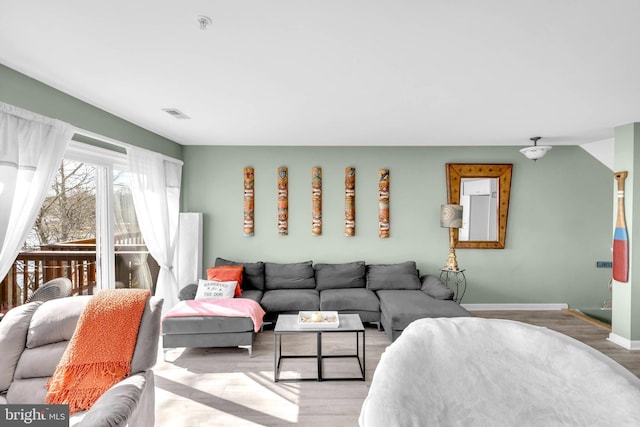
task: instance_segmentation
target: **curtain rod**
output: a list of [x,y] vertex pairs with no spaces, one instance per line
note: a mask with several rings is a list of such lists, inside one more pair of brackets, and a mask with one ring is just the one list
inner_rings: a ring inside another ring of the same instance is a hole
[[[75,134],[87,137],[119,147],[127,149],[132,148],[144,150],[148,151],[153,152],[153,151],[127,143],[108,137],[99,134],[94,132],[79,128],[74,126],[74,130]],[[184,164],[183,161],[160,153],[156,153],[161,155],[164,160],[176,163],[182,165]]]

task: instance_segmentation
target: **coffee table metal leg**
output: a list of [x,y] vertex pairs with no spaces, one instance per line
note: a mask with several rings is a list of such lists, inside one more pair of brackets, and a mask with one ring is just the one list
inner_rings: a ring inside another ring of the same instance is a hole
[[277,334],[274,333],[274,382],[278,382],[278,370],[277,372],[278,366],[277,359],[278,354],[277,345]]
[[366,334],[364,330],[362,332],[362,368],[363,380],[367,379],[366,378],[366,341],[365,343],[366,338]]
[[318,381],[322,381],[322,333],[318,331],[317,336],[317,369]]

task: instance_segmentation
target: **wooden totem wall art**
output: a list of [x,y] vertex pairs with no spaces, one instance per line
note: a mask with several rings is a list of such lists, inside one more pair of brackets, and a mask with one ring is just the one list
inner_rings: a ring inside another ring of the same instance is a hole
[[318,167],[313,167],[311,172],[312,182],[312,235],[317,236],[322,235],[322,168]]
[[378,173],[378,211],[379,222],[378,233],[380,238],[388,238],[390,233],[389,212],[389,205],[390,195],[389,191],[390,177],[388,169],[380,169]]
[[278,199],[278,216],[277,227],[279,235],[288,235],[288,167],[278,167],[278,191],[277,195]]
[[243,170],[244,181],[243,204],[244,211],[243,226],[243,234],[247,237],[254,236],[254,170],[252,167],[248,167]]
[[350,237],[355,235],[355,182],[356,170],[352,167],[347,167],[345,170],[345,236]]

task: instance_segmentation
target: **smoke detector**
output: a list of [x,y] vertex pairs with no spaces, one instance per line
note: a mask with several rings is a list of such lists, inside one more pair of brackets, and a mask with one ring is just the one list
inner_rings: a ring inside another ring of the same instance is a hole
[[207,26],[211,24],[212,22],[211,18],[207,17],[209,16],[200,15],[196,18],[201,30],[207,30]]

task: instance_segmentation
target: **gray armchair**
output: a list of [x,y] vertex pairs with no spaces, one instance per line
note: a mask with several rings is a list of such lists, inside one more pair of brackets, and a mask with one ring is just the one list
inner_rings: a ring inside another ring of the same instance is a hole
[[[47,382],[54,372],[75,330],[78,319],[91,296],[77,296],[50,300],[45,302],[37,301],[28,303],[10,310],[0,323],[0,398],[0,404],[44,404]],[[155,421],[155,399],[153,367],[156,363],[163,299],[151,296],[147,301],[140,324],[137,340],[131,363],[131,375],[118,383],[104,393],[89,410],[73,414],[70,421],[70,426],[153,426]],[[104,327],[104,333],[109,333],[109,327]]]

